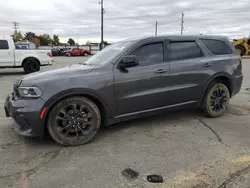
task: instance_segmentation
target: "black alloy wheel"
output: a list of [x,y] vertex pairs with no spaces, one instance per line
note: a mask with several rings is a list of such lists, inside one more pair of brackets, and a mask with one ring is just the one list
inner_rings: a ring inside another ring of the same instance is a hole
[[25,62],[23,66],[24,72],[27,74],[39,71],[40,70],[40,66],[38,62],[34,60],[29,60]]
[[218,117],[222,116],[227,109],[229,104],[230,97],[230,93],[228,89],[224,84],[220,83],[214,83],[213,85],[212,83],[207,92],[203,102],[204,102],[203,107],[206,113],[209,117]]
[[100,126],[100,122],[101,118],[100,113],[97,107],[93,102],[88,99],[84,97],[74,97],[62,101],[57,104],[52,110],[49,116],[48,126],[48,130],[52,138],[58,143],[66,146],[70,146],[81,145],[86,143],[92,139],[96,134]]

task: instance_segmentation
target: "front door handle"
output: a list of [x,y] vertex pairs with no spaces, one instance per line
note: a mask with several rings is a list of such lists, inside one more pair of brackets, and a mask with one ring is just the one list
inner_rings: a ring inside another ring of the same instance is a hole
[[202,66],[205,67],[211,67],[213,65],[210,63],[206,63]]
[[160,73],[158,74],[165,73],[168,71],[164,69],[160,69],[156,71],[154,72],[156,73]]

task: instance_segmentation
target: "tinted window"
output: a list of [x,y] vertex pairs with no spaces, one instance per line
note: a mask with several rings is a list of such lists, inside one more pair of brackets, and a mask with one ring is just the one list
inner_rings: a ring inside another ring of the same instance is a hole
[[209,39],[201,39],[201,40],[203,43],[213,54],[218,55],[228,54],[232,54],[232,50],[229,48],[227,44],[222,41]]
[[9,48],[7,40],[0,40],[0,50],[6,49],[10,49]]
[[198,45],[194,42],[171,42],[170,45],[170,60],[177,60],[188,59],[193,58],[202,57],[202,52]]
[[134,51],[131,55],[136,55],[138,59],[139,63],[139,65],[147,65],[152,64],[158,62],[163,62],[163,43],[153,43],[155,44],[151,44],[145,45],[141,47]]

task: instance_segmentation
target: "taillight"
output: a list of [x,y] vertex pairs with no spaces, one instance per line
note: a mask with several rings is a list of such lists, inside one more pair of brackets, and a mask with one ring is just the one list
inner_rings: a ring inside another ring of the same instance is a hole
[[52,53],[50,52],[49,52],[46,54],[50,57],[52,57]]

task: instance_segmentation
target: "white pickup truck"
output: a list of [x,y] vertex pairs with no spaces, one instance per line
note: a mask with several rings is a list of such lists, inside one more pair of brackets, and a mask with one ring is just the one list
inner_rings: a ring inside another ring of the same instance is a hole
[[40,70],[40,66],[44,66],[51,65],[53,61],[51,57],[52,56],[51,51],[52,50],[42,50],[32,49],[34,50],[28,49],[16,49],[14,42],[11,37],[0,37],[0,68],[18,68],[23,67],[25,73],[30,73],[35,72]]

